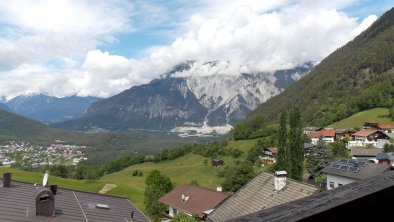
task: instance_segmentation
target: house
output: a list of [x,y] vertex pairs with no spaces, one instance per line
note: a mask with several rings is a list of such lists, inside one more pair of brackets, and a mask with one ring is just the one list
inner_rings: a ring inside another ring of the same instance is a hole
[[370,217],[372,221],[386,221],[388,217],[387,212],[392,212],[392,202],[394,198],[393,186],[394,182],[394,171],[390,171],[370,178],[360,180],[350,184],[339,187],[333,190],[326,191],[267,209],[263,208],[254,213],[238,217],[231,221],[237,222],[258,221],[280,222],[285,221],[317,221],[321,222],[344,221],[367,221]]
[[378,164],[388,165],[394,167],[394,152],[390,152],[386,153],[382,152],[383,153],[380,153],[376,155],[376,159],[378,160]]
[[373,163],[369,163],[368,161],[360,161],[352,159],[342,159],[332,163],[328,166],[322,169],[321,172],[327,175],[327,188],[328,190],[336,188],[340,186],[354,182],[358,180],[369,178],[382,173],[390,170],[390,166],[377,164]]
[[347,136],[351,138],[352,135],[356,132],[358,132],[354,129],[350,129],[347,128],[343,129],[335,129],[336,131],[336,136],[335,136],[338,141],[343,139]]
[[232,220],[238,217],[254,213],[261,210],[281,205],[288,202],[312,195],[320,189],[317,187],[290,179],[286,177],[286,171],[276,171],[275,174],[264,172],[259,173],[259,174],[224,201],[211,213],[207,216],[206,221],[215,222],[219,222]]
[[149,222],[149,219],[126,198],[122,197],[79,191],[70,189],[58,188],[55,186],[46,187],[23,182],[13,181],[11,173],[5,173],[1,181],[0,192],[0,221],[27,221],[38,222],[63,221],[72,222],[101,221],[116,222],[120,221],[127,222]]
[[305,154],[308,155],[310,154],[314,146],[313,144],[309,143],[304,143],[304,146]]
[[377,129],[386,133],[389,133],[394,132],[394,125],[387,125],[379,124],[377,127]]
[[382,152],[382,149],[378,148],[359,148],[353,147],[355,148],[351,148],[351,153],[352,159],[362,160],[366,160],[366,161],[375,159],[376,155],[377,155]]
[[306,135],[311,139],[311,143],[314,145],[316,145],[321,137],[325,142],[329,143],[335,141],[336,131],[335,129],[322,129],[324,130],[316,131],[312,132]]
[[278,149],[274,147],[270,147],[272,148],[267,148],[265,149],[261,158],[262,163],[265,164],[272,164],[276,162],[276,156],[278,152]]
[[376,130],[368,129],[364,129],[357,132],[352,135],[354,139],[353,140],[348,142],[348,149],[352,148],[353,147],[362,147],[371,146],[377,148],[383,148],[385,143],[389,143],[390,137],[383,132]]
[[378,128],[379,123],[373,122],[364,122],[363,127],[363,129],[368,129],[377,130]]
[[363,129],[367,129],[378,130],[383,132],[388,133],[394,132],[394,125],[380,124],[379,123],[365,122],[363,126]]
[[319,131],[323,128],[317,127],[305,127],[304,129],[303,127],[303,132],[304,134],[308,134],[314,131]]
[[219,159],[214,158],[211,162],[212,166],[217,167],[224,165],[224,161]]
[[219,204],[229,196],[227,193],[213,190],[197,186],[184,184],[176,187],[170,192],[165,195],[159,199],[159,203],[160,202],[168,206],[168,212],[163,213],[164,217],[170,218],[174,217],[177,213],[183,212],[189,215],[197,215],[203,220],[209,213],[215,209],[218,204]]

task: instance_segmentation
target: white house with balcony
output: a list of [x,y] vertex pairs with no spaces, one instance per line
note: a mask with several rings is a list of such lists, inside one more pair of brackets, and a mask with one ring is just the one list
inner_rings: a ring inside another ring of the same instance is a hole
[[383,132],[377,130],[369,129],[362,129],[352,135],[353,139],[353,141],[349,141],[348,144],[348,149],[350,149],[354,147],[364,147],[371,146],[375,148],[383,148],[386,143],[389,143],[390,137]]

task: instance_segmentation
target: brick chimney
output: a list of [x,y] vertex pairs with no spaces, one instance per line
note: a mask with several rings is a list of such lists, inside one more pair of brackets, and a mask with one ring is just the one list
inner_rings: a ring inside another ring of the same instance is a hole
[[287,172],[285,171],[275,171],[275,176],[274,183],[275,189],[273,190],[278,191],[279,191],[283,189],[286,185],[286,180]]
[[8,172],[7,172],[3,174],[3,187],[11,187],[11,178],[12,174]]

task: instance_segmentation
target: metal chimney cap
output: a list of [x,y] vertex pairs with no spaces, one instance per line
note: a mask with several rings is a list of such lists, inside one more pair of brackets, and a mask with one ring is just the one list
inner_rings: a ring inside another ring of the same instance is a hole
[[275,171],[275,176],[286,176],[287,174],[287,172],[283,170],[281,171]]

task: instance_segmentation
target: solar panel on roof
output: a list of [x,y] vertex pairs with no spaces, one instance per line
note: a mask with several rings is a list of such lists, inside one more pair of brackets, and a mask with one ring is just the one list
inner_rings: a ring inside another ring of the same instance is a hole
[[360,167],[365,167],[368,163],[365,161],[359,161],[358,164]]
[[346,159],[341,159],[340,162],[346,164],[347,164],[348,160]]
[[351,159],[353,160],[348,160],[349,165],[350,164],[353,164],[359,162],[357,160]]
[[342,165],[340,168],[342,170],[347,171],[349,168],[349,166]]
[[338,169],[339,169],[341,165],[337,164],[333,164],[331,167],[331,168]]
[[349,167],[348,171],[355,173],[357,173],[359,170],[359,168],[357,167]]

